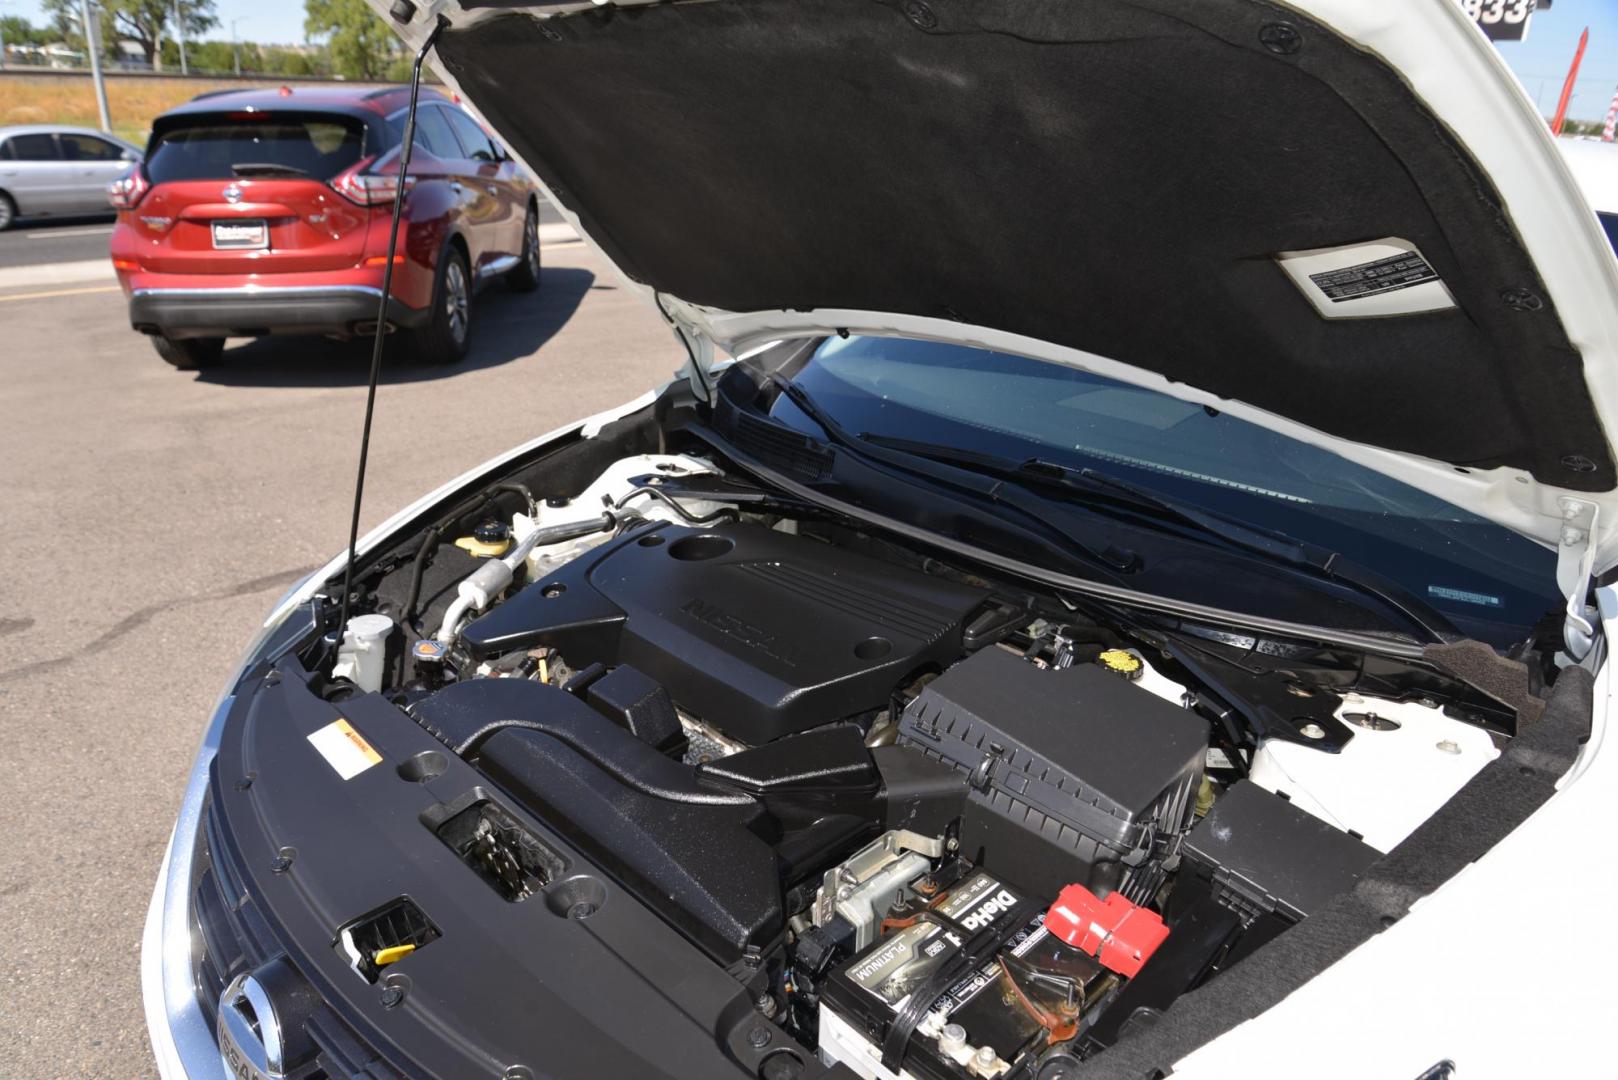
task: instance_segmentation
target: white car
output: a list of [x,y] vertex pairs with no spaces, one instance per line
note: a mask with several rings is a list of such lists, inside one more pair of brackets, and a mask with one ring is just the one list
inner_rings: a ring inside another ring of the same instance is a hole
[[423,497],[294,590],[268,617],[210,721],[149,911],[141,962],[152,1044],[164,1076],[1068,1080],[1093,1077],[1525,1077],[1609,1072],[1617,756],[1607,745],[1618,557],[1618,263],[1531,101],[1452,0],[1191,0],[416,4],[372,2],[546,186],[553,202],[670,326],[682,377],[616,410],[538,438]]
[[1589,139],[1557,139],[1557,145],[1607,236],[1618,250],[1618,144]]
[[48,125],[0,126],[0,231],[10,227],[18,218],[102,214],[111,214],[106,187],[143,159],[143,151],[131,144],[94,129]]

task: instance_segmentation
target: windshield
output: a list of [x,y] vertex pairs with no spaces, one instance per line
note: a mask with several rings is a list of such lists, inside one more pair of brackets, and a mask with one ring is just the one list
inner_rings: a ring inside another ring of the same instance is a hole
[[[1533,624],[1558,603],[1554,553],[1497,525],[1339,456],[1205,407],[1056,364],[953,344],[901,339],[853,337],[825,340],[792,381],[846,432],[954,447],[1019,460],[1035,458],[1076,468],[1090,468],[1220,514],[1316,544],[1386,576],[1450,617],[1460,630],[1499,646],[1521,641]],[[783,394],[772,405],[773,417],[819,439],[823,433]]]
[[283,167],[322,181],[331,180],[361,159],[364,129],[360,121],[334,115],[302,117],[267,113],[246,113],[202,118],[165,131],[157,138],[146,163],[147,175],[154,184],[174,181],[228,179],[237,175],[233,167],[242,164]]

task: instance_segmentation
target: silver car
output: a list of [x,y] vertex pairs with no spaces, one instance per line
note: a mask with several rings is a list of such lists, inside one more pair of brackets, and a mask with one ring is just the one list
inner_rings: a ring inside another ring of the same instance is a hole
[[144,153],[134,145],[93,129],[54,125],[0,126],[0,230],[7,229],[17,218],[89,214],[111,211],[105,189]]

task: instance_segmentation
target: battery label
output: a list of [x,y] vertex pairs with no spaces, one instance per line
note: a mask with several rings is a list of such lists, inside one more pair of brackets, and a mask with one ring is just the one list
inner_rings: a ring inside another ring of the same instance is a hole
[[[852,982],[896,1012],[904,1008],[912,994],[959,949],[963,942],[955,933],[934,923],[922,921],[896,930],[865,955],[855,960],[845,971]],[[960,883],[936,910],[973,932],[993,924],[1018,904],[1022,898],[989,874],[979,871]],[[993,962],[964,977],[945,994],[958,1006],[976,994],[993,979]],[[1012,945],[1019,944],[1040,925],[1038,919],[1012,939]]]
[[[952,1014],[970,1001],[999,978],[1000,966],[998,960],[991,959],[953,985],[933,1003],[931,1011],[941,1011]],[[1045,912],[1040,912],[1026,925],[1018,930],[1007,942],[1004,948],[1015,956],[1021,956],[1048,935],[1043,926]]]

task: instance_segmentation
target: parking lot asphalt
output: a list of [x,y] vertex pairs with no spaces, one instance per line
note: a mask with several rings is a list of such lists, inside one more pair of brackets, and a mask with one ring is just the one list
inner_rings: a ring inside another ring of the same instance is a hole
[[[345,545],[369,355],[365,344],[294,340],[233,343],[220,367],[201,374],[172,371],[126,323],[123,296],[111,285],[0,289],[0,769],[0,1073],[10,1078],[154,1076],[140,1000],[138,953],[144,914],[187,773],[211,706],[257,624],[286,587]],[[454,368],[389,367],[379,394],[363,520],[367,527],[444,481],[533,435],[627,400],[668,378],[681,361],[670,334],[583,244],[547,247],[542,292],[523,297],[496,286],[478,297],[472,356]]]
[[111,215],[92,217],[22,221],[0,234],[0,269],[72,262],[107,257],[109,237],[114,226]]

